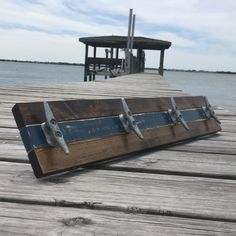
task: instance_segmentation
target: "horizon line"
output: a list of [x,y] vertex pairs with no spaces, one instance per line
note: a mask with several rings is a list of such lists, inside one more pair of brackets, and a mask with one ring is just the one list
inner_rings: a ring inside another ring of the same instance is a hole
[[[84,66],[84,63],[80,63],[66,62],[62,62],[44,61],[27,60],[9,59],[0,59],[0,63],[2,60],[2,62],[6,61],[7,62],[13,62],[28,63],[43,64],[47,64],[64,65],[80,66]],[[188,72],[198,72],[213,73],[217,73],[232,74],[236,74],[236,72],[232,71],[216,71],[206,70],[188,69],[184,69],[168,68],[164,68],[165,71],[171,71]],[[158,70],[158,68],[149,67],[145,67],[146,70]]]

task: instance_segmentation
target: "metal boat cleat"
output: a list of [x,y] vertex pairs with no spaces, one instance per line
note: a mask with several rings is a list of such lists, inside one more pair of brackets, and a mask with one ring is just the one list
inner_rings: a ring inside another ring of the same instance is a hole
[[41,125],[42,129],[47,141],[50,146],[59,146],[64,152],[67,156],[70,152],[68,146],[65,141],[63,135],[63,134],[58,124],[48,103],[44,101],[43,105],[45,114],[46,122],[42,123]]
[[172,120],[175,126],[176,125],[179,123],[182,124],[185,129],[188,130],[190,129],[183,117],[181,113],[177,108],[176,103],[173,97],[170,98],[171,102],[171,110],[169,110],[169,113]]
[[119,115],[119,118],[124,128],[127,133],[131,133],[130,132],[132,129],[136,135],[141,139],[143,139],[143,136],[129,108],[124,98],[121,98],[122,105],[124,113]]
[[207,118],[208,119],[213,118],[217,123],[221,124],[220,120],[218,119],[214,111],[214,110],[209,102],[207,97],[206,96],[204,97],[205,101],[205,107],[203,107],[203,110]]

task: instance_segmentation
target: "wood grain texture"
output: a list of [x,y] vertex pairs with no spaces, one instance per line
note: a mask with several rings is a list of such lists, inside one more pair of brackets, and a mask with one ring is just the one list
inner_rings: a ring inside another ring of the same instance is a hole
[[[4,207],[0,206],[0,235],[47,235],[79,235],[80,231],[84,235],[116,235],[164,235],[235,235],[235,180],[219,179],[223,176],[228,179],[235,172],[235,155],[234,150],[227,154],[212,153],[222,148],[226,151],[234,147],[236,128],[236,114],[223,110],[216,110],[219,117],[223,122],[221,135],[208,138],[207,148],[205,142],[199,142],[196,147],[180,150],[170,150],[133,154],[134,159],[128,159],[103,165],[107,170],[79,170],[51,178],[38,180],[33,177],[32,170],[29,164],[21,164],[16,162],[27,162],[27,156],[23,146],[16,136],[16,125],[11,113],[11,108],[15,103],[23,102],[77,99],[98,99],[128,97],[150,97],[188,96],[181,91],[171,88],[165,79],[157,75],[143,74],[136,74],[105,81],[86,83],[78,83],[49,86],[21,86],[15,87],[5,86],[0,88],[0,127],[7,129],[0,131],[0,160],[8,160],[0,162],[0,204],[10,204]],[[93,220],[93,224],[80,226],[83,217]],[[57,209],[41,205],[44,204],[61,206]],[[13,202],[23,202],[28,203],[21,207]],[[60,219],[65,219],[68,226],[63,226]],[[88,206],[92,210],[77,209]],[[203,174],[204,178],[193,177],[194,173],[196,177]],[[175,215],[175,217],[164,216],[169,214]],[[225,219],[234,223],[226,223]],[[163,175],[161,170],[167,171]],[[207,153],[201,150],[207,149]],[[207,178],[207,174],[213,175]],[[184,216],[189,218],[180,218]],[[102,212],[102,216],[98,214]],[[2,202],[7,201],[11,203]]]
[[[163,150],[153,150],[146,152],[134,155],[123,159],[117,158],[116,160],[105,163],[97,164],[94,168],[96,167],[100,169],[107,169],[125,171],[150,173],[163,174],[181,175],[190,176],[202,176],[212,178],[221,178],[236,179],[236,159],[234,155],[203,153],[192,152],[174,151],[165,149]],[[182,144],[179,146],[183,146],[186,144]]]
[[236,222],[236,186],[234,180],[227,180],[184,176],[180,176],[140,173],[120,171],[102,170],[87,170],[70,172],[62,176],[40,180],[33,178],[31,169],[28,164],[20,164],[16,163],[2,162],[0,166],[0,178],[5,180],[0,182],[0,195],[2,200],[7,201],[19,202],[20,200],[28,203],[35,201],[44,202],[44,204],[55,204],[59,206],[82,207],[90,207],[94,209],[110,209],[114,211],[135,212],[177,216],[183,216],[191,218],[198,218]]
[[[48,103],[57,121],[75,120],[92,118],[99,117],[118,115],[123,113],[122,103],[120,99],[111,99],[89,100],[82,100],[54,101]],[[12,111],[19,129],[27,125],[35,124],[39,124],[45,122],[45,118],[43,106],[43,102],[36,102],[32,103],[18,103],[13,107]],[[133,114],[138,113],[151,112],[166,111],[171,108],[170,98],[129,98],[125,100]],[[204,101],[203,97],[197,96],[199,97],[176,97],[176,102],[178,109],[183,109],[199,107],[204,106]]]
[[126,154],[139,151],[145,149],[163,145],[207,134],[216,132],[220,130],[220,126],[212,119],[209,120],[203,121],[188,122],[190,129],[188,132],[181,125],[173,126],[166,126],[155,129],[147,129],[143,131],[144,140],[137,139],[137,136],[132,133],[128,134],[111,136],[103,138],[80,141],[69,143],[68,145],[70,153],[67,157],[59,147],[50,147],[35,149],[28,154],[32,166],[36,177],[42,177],[46,175],[65,170],[78,166]]
[[198,141],[189,143],[185,143],[187,144],[180,146],[176,146],[178,145],[169,148],[169,150],[173,150],[186,151],[201,153],[205,153],[224,154],[235,155],[236,153],[236,147],[235,142],[221,141],[216,141],[200,140]]
[[236,234],[236,224],[228,222],[218,222],[214,221],[173,217],[153,215],[147,215],[117,212],[110,211],[67,208],[48,206],[23,204],[5,203],[0,203],[0,235],[57,235],[66,236],[70,235],[79,236],[100,236],[106,235],[113,236],[135,236],[142,236],[147,234],[151,236],[162,235],[168,236],[179,235],[181,236],[200,235],[231,236]]

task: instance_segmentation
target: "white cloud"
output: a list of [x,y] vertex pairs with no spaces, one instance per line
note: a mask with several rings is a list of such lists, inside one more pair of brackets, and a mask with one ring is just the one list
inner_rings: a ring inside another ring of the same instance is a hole
[[25,30],[0,30],[1,58],[10,59],[48,61],[78,62],[79,63],[83,62],[84,56],[84,48],[83,44],[79,43],[77,38],[71,36],[67,36],[53,35],[42,32],[32,32]]
[[[232,54],[232,56],[224,55],[223,53],[219,53],[218,55],[206,53],[193,53],[186,51],[182,51],[178,49],[173,49],[169,50],[165,50],[165,68],[188,69],[204,70],[219,71],[235,71],[235,58]],[[159,52],[145,50],[146,56],[146,65],[150,67],[158,68],[159,66],[159,59],[160,55]]]
[[196,41],[184,38],[185,37],[181,37],[176,34],[169,32],[162,31],[157,33],[153,36],[156,38],[159,38],[163,40],[171,41],[172,43],[172,47],[174,46],[188,48],[196,47],[197,46]]
[[[120,0],[119,3],[114,0],[82,0],[78,1],[74,0],[42,0],[34,1],[0,0],[0,42],[1,58],[13,58],[30,60],[34,60],[83,62],[84,56],[84,48],[82,44],[77,41],[78,37],[93,35],[110,35],[114,34],[123,35],[127,35],[127,21],[129,8],[133,8],[137,16],[136,35],[140,35],[164,39],[172,41],[173,46],[166,53],[166,67],[195,68],[196,65],[203,68],[236,70],[236,61],[234,57],[236,50],[235,42],[236,40],[236,32],[234,25],[236,21],[236,0],[207,0],[203,1],[197,0],[169,0],[163,1],[149,0],[145,2],[140,0]],[[151,57],[147,60],[149,66],[156,65],[156,56]],[[157,51],[152,54],[157,55]],[[147,55],[151,55],[149,51]]]

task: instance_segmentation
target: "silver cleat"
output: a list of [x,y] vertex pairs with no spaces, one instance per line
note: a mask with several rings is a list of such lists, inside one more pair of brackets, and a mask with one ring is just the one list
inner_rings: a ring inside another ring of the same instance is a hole
[[217,123],[221,124],[220,120],[218,119],[210,103],[209,102],[207,97],[206,96],[204,97],[205,101],[205,108],[203,108],[204,111],[207,118],[208,119],[213,118]]
[[173,97],[169,98],[171,99],[171,108],[172,108],[169,112],[169,113],[174,124],[177,125],[179,123],[181,123],[186,130],[189,130],[190,129],[186,122],[185,121],[181,113],[177,108],[176,103]]
[[46,122],[42,123],[41,126],[47,141],[50,146],[59,146],[64,152],[67,156],[70,152],[69,149],[64,139],[63,135],[53,114],[48,103],[44,101],[43,105],[45,114]]
[[141,139],[143,139],[143,136],[137,124],[137,123],[134,118],[124,98],[121,98],[122,105],[124,113],[119,115],[119,118],[126,132],[129,133],[132,129],[136,135]]

